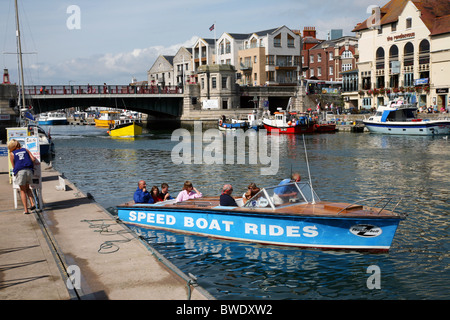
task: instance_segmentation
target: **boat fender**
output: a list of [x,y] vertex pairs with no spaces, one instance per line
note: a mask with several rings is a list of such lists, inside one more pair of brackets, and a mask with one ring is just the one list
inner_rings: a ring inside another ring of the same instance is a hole
[[219,125],[222,126],[222,120],[219,120]]

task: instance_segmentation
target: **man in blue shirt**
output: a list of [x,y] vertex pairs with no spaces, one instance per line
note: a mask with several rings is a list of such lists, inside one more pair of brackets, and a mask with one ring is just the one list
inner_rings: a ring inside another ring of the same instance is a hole
[[140,180],[138,183],[138,187],[134,194],[134,199],[135,203],[154,203],[153,199],[151,195],[147,190],[146,187],[146,183],[144,180]]
[[232,186],[229,184],[227,184],[223,186],[222,193],[220,197],[220,205],[223,206],[238,206],[235,200],[231,195],[231,194],[233,190]]
[[300,182],[301,178],[300,174],[296,172],[296,173],[292,174],[292,175],[291,179],[285,179],[280,182],[277,188],[274,189],[274,203],[277,204],[281,204],[288,201],[290,197],[294,197],[297,195],[298,191],[296,187],[292,185],[286,185],[292,182]]

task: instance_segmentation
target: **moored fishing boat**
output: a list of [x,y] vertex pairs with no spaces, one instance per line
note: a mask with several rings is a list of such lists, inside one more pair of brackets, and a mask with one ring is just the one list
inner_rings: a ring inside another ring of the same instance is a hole
[[291,134],[314,133],[314,124],[307,116],[303,115],[296,117],[296,113],[289,113],[290,120],[285,112],[279,112],[274,113],[274,118],[264,118],[262,121],[265,129],[269,132],[277,132],[280,134]]
[[[243,205],[237,198],[238,207],[219,206],[219,198],[203,198],[178,202],[172,200],[150,204],[137,204],[130,202],[117,206],[119,219],[126,223],[153,228],[231,240],[273,245],[327,249],[366,250],[375,251],[388,251],[390,247],[399,223],[405,216],[394,212],[400,200],[394,203],[394,197],[376,198],[377,202],[384,201],[380,208],[367,207],[361,203],[324,202],[319,199],[309,182],[293,182],[286,185],[264,188]],[[394,206],[393,210],[387,210],[388,205]]]
[[384,106],[379,106],[375,114],[362,121],[371,133],[406,135],[446,135],[450,134],[450,119],[425,120],[416,118],[417,107],[414,105],[406,103],[400,98],[389,102]]
[[318,133],[336,132],[336,124],[334,123],[325,123],[327,122],[321,123],[320,122],[314,124],[314,131]]
[[141,135],[143,129],[142,124],[132,120],[116,120],[115,124],[108,130],[108,134],[113,137],[133,137],[139,135]]
[[238,129],[245,129],[248,127],[248,123],[244,120],[239,120],[235,119],[227,120],[223,115],[220,120],[218,122],[218,129],[224,131],[234,131]]

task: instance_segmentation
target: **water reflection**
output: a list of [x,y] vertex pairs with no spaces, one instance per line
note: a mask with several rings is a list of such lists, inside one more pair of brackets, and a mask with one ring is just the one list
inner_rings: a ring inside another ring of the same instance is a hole
[[[348,252],[319,251],[252,245],[145,229],[136,230],[182,270],[197,275],[200,284],[219,299],[441,299],[448,299],[449,276],[448,269],[449,262],[448,219],[449,212],[450,152],[448,140],[429,137],[400,137],[365,134],[340,133],[305,136],[313,186],[322,200],[350,201],[368,197],[395,194],[405,195],[399,211],[410,215],[400,225],[389,254],[377,255]],[[180,191],[185,180],[191,180],[204,195],[218,195],[223,184],[229,182],[233,183],[235,196],[242,195],[251,181],[260,186],[272,186],[290,175],[292,171],[299,171],[304,180],[308,180],[302,136],[286,135],[279,138],[280,164],[278,175],[260,176],[261,164],[217,164],[213,165],[195,164],[173,165],[170,152],[177,142],[171,141],[171,131],[150,131],[133,141],[113,140],[98,128],[61,126],[51,128],[56,150],[53,166],[84,192],[90,192],[99,204],[107,208],[130,200],[139,179],[145,179],[148,185],[159,185],[163,182],[169,183],[171,193],[175,195]],[[382,273],[382,290],[369,290],[366,285],[369,265],[378,265]]]

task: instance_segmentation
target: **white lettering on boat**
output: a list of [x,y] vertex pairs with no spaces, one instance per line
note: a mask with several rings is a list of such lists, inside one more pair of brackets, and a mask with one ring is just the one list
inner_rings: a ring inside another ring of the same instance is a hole
[[[244,225],[244,233],[249,234],[265,236],[271,236],[278,237],[282,236],[291,237],[315,237],[319,235],[318,228],[314,225],[301,226],[297,225],[289,225],[285,226],[274,224],[259,224],[246,222]],[[184,216],[180,222],[183,228],[188,229],[214,230],[218,231],[231,232],[234,225],[234,221],[216,219],[196,218],[188,216]],[[129,211],[129,221],[143,224],[164,225],[172,226],[176,224],[177,221],[175,216],[169,214],[134,211]]]
[[175,217],[171,215],[160,214],[140,212],[130,211],[129,216],[129,220],[132,222],[143,222],[161,224],[169,225],[173,225],[177,222],[176,221]]
[[[200,229],[205,229],[207,228],[212,230],[213,229],[220,231],[222,230],[219,221],[216,219],[212,219],[210,223],[208,225],[208,221],[206,219],[202,218],[195,219],[191,217],[184,217],[184,227],[188,227],[191,228],[195,226],[199,228]],[[234,222],[230,221],[221,221],[221,222],[224,226],[226,232],[230,232],[230,226],[234,224]]]
[[302,235],[306,237],[315,237],[319,234],[316,226],[306,226],[302,228],[303,233],[301,235],[299,226],[286,226],[284,229],[282,226],[274,225],[268,225],[262,224],[258,225],[253,223],[245,223],[245,233],[248,234],[260,235],[279,236],[286,234],[287,237],[299,237]]

